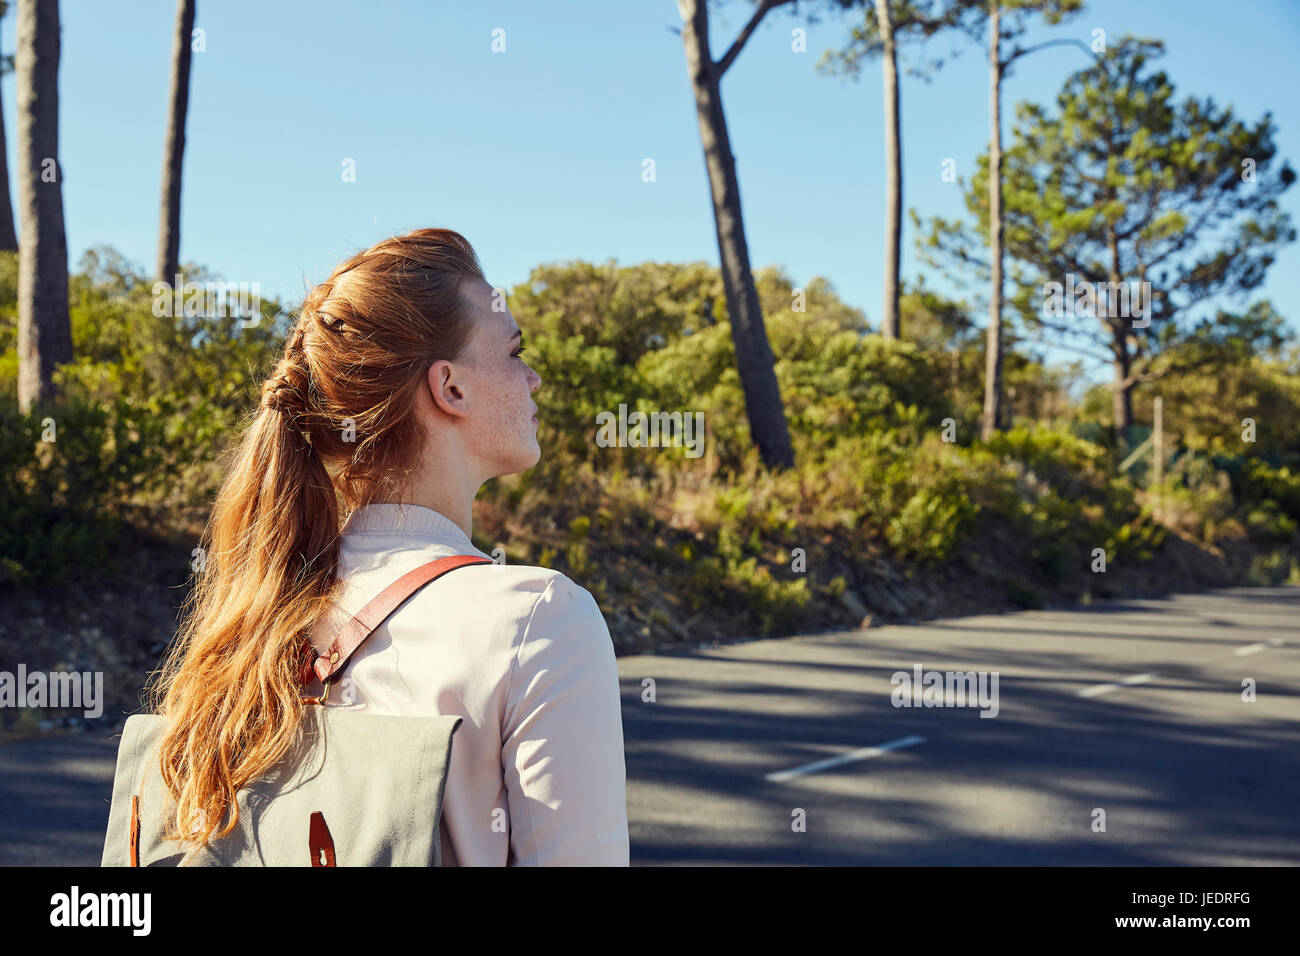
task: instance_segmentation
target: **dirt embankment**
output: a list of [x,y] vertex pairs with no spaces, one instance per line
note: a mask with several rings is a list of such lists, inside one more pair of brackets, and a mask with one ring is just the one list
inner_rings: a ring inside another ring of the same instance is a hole
[[[900,565],[886,552],[870,545],[850,549],[827,536],[809,551],[806,574],[811,597],[784,633],[805,633],[1039,607],[1071,606],[1103,598],[1149,596],[1245,583],[1254,552],[1246,542],[1214,554],[1170,532],[1148,562],[1126,566],[1112,562],[1105,573],[1093,573],[1085,563],[1064,573],[1037,566],[1024,543],[999,517],[984,515],[979,530],[950,561],[928,569]],[[32,671],[103,672],[103,716],[87,719],[81,711],[0,707],[0,738],[119,726],[126,716],[142,709],[141,691],[174,634],[187,590],[193,538],[167,539],[136,528],[119,540],[116,572],[34,590],[0,588],[0,671],[16,672],[19,661]],[[583,573],[567,566],[562,532],[551,543],[545,534],[525,543],[528,553],[555,552],[554,566],[598,594],[618,654],[638,653],[666,645],[701,644],[760,636],[761,628],[742,591],[724,584],[716,598],[692,609],[671,583],[671,573],[647,556],[664,551],[639,544],[615,549],[589,537]],[[690,532],[659,529],[656,535],[675,534],[706,551],[711,543]],[[774,580],[794,579],[788,560],[769,566]],[[487,513],[481,523],[489,539],[501,530]],[[838,576],[847,583],[842,591],[831,584]]]

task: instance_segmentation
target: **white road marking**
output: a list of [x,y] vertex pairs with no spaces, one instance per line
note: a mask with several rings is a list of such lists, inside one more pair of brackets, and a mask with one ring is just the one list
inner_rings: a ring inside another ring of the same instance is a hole
[[[1091,686],[1078,692],[1078,696],[1088,698],[1100,696],[1123,687],[1148,682],[1157,675],[1149,673],[1144,673],[1125,678],[1120,681]],[[1243,646],[1234,650],[1232,655],[1242,657],[1252,655],[1272,647],[1280,647],[1285,643],[1280,637],[1266,641]]]
[[1089,698],[1099,696],[1122,687],[1144,683],[1153,679],[1156,675],[1149,673],[1144,673],[1125,678],[1118,682],[1107,683],[1086,688],[1078,692],[1078,696]]
[[854,761],[873,758],[894,750],[924,742],[926,738],[918,736],[909,736],[874,747],[861,748],[839,756],[821,760],[788,770],[765,775],[765,779],[774,782],[782,782],[790,779]]

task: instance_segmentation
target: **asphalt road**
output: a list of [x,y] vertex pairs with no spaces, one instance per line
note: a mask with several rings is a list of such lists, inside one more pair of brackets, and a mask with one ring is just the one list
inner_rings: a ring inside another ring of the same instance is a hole
[[[1085,609],[982,616],[840,633],[767,640],[620,658],[633,865],[718,864],[887,865],[1299,865],[1300,853],[1300,588],[1243,589],[1104,603]],[[98,865],[117,742],[100,732],[0,744],[0,865]],[[997,715],[981,718],[979,706],[895,707],[892,674],[922,671],[998,673]],[[1253,681],[1255,700],[1243,701],[1243,680]]]

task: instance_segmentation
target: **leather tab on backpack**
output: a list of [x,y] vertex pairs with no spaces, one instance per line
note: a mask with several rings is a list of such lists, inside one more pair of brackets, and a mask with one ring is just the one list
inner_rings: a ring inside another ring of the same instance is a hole
[[138,807],[139,800],[138,795],[131,795],[131,812],[129,834],[129,854],[131,867],[138,867],[139,839],[140,829]]
[[311,866],[316,867],[336,867],[334,843],[322,812],[316,811],[311,814],[309,836],[311,856]]

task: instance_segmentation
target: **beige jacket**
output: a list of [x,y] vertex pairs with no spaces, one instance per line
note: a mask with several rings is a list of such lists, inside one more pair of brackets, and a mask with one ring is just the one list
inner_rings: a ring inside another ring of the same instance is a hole
[[[460,568],[426,586],[398,608],[356,653],[332,690],[330,702],[382,714],[421,715],[456,714],[464,718],[454,738],[443,806],[443,856],[448,865],[473,866],[577,865],[626,866],[629,862],[622,722],[617,667],[608,628],[592,595],[557,570],[502,564]],[[455,523],[437,511],[416,505],[376,504],[356,510],[343,527],[340,573],[343,581],[337,612],[312,633],[313,646],[324,650],[342,621],[409,569],[452,553],[484,556]]]

